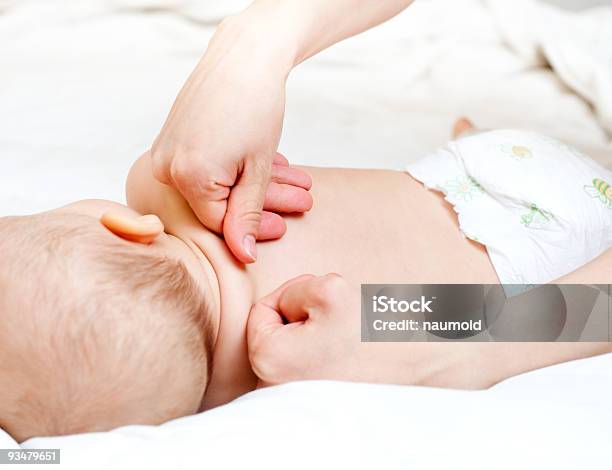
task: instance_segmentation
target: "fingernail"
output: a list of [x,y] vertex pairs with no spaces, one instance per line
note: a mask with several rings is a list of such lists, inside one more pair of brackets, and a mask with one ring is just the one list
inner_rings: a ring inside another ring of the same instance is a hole
[[257,257],[257,253],[256,242],[255,237],[252,235],[246,235],[244,238],[243,242],[243,246],[246,252],[253,261],[255,261]]

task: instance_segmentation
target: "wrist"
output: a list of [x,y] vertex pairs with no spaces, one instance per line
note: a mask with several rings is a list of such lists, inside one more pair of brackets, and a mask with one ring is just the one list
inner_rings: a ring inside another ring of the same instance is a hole
[[470,342],[464,343],[441,342],[439,343],[426,343],[412,344],[409,359],[412,383],[420,385],[446,388],[465,389],[481,389],[488,388],[499,381],[498,377],[499,371],[495,366],[497,362],[490,353],[494,351],[490,343],[475,343]]
[[295,8],[275,0],[260,0],[255,2],[248,8],[239,14],[225,18],[220,24],[209,46],[213,45],[226,51],[230,48],[241,54],[245,63],[252,64],[254,59],[272,73],[281,74],[287,77],[299,59],[300,47],[299,21],[297,19]]

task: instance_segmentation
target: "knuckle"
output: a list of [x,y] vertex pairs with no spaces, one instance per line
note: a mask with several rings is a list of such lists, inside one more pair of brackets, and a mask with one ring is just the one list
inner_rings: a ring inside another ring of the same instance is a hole
[[272,168],[272,158],[263,155],[260,155],[249,158],[248,162],[251,170],[256,177],[260,180],[268,180],[271,178]]
[[171,179],[177,186],[182,187],[187,187],[193,184],[194,178],[194,173],[192,170],[192,166],[190,161],[183,157],[177,155],[172,159],[169,170]]
[[328,306],[331,302],[331,298],[333,294],[327,284],[321,284],[317,290],[312,293],[314,303],[323,307]]
[[345,285],[345,281],[337,275],[328,275],[323,278],[316,295],[318,296],[319,303],[323,305],[330,305],[334,304],[341,299]]
[[183,192],[190,194],[197,194],[211,200],[219,200],[226,199],[229,195],[230,188],[221,183],[212,176],[212,172],[207,163],[201,159],[187,154],[183,154],[174,157],[170,166],[170,177],[174,184],[178,188]]
[[329,275],[324,278],[323,282],[323,286],[325,286],[325,289],[330,293],[336,293],[343,285],[343,280],[339,276],[333,275]]
[[230,188],[209,177],[207,175],[203,175],[202,178],[198,178],[193,182],[193,186],[198,193],[204,196],[210,200],[221,200],[229,198]]
[[158,147],[153,147],[150,152],[151,163],[153,176],[158,180],[162,182],[168,182],[170,177],[168,165],[168,162],[164,155]]
[[170,176],[166,165],[160,163],[156,163],[154,160],[152,167],[152,172],[155,179],[163,183],[168,183],[170,180]]
[[340,292],[348,285],[342,276],[336,273],[331,273],[326,276],[326,283],[332,290],[336,292]]
[[341,277],[343,276],[339,274],[334,272],[329,272],[331,273],[326,274],[326,278],[327,277],[331,279],[344,279]]
[[321,292],[319,300],[318,299],[319,306],[323,308],[324,310],[332,308],[335,303],[335,300],[333,296],[333,292],[332,292],[328,289],[323,288]]
[[238,213],[228,210],[228,216],[230,217],[237,218],[240,222],[251,225],[259,226],[261,222],[262,218],[262,213],[260,209],[254,208],[247,208],[246,211],[243,205],[242,207],[242,212]]
[[162,145],[160,142],[160,137],[158,136],[155,140],[151,146],[150,150],[150,154],[153,161],[155,161],[161,158],[164,154],[162,150]]

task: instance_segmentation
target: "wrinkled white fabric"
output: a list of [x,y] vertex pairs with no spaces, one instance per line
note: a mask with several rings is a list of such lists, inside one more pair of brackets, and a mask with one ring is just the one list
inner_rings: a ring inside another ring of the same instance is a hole
[[[468,391],[420,387],[327,382],[300,382],[255,391],[227,405],[199,415],[177,420],[162,426],[129,426],[110,432],[51,438],[33,438],[23,445],[27,448],[62,448],[62,469],[117,470],[149,469],[153,470],[226,469],[329,469],[333,468],[403,470],[409,468],[477,470],[531,468],[555,469],[598,468],[609,456],[609,443],[612,438],[612,409],[609,402],[612,389],[612,354],[557,365],[509,379],[488,390]],[[2,448],[13,444],[0,436]]]
[[[445,144],[455,118],[467,114],[482,128],[519,128],[541,132],[569,142],[612,168],[612,148],[606,114],[612,94],[604,91],[606,80],[591,81],[588,77],[605,76],[612,48],[607,47],[612,6],[581,13],[562,12],[530,0],[418,0],[406,11],[382,26],[335,46],[296,68],[288,80],[286,119],[280,149],[293,163],[328,166],[399,168]],[[87,197],[124,200],[123,183],[131,162],[152,144],[178,92],[205,49],[217,21],[250,3],[246,0],[5,0],[0,1],[0,156],[5,176],[0,187],[0,214],[18,214],[44,210]]]

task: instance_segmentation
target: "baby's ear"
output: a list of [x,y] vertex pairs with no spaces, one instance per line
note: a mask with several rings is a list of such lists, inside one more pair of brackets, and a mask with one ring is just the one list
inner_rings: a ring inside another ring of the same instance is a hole
[[116,235],[127,240],[144,244],[150,244],[160,235],[164,232],[164,227],[162,222],[157,216],[153,215],[135,216],[114,210],[105,213],[101,218],[101,223],[109,230]]

